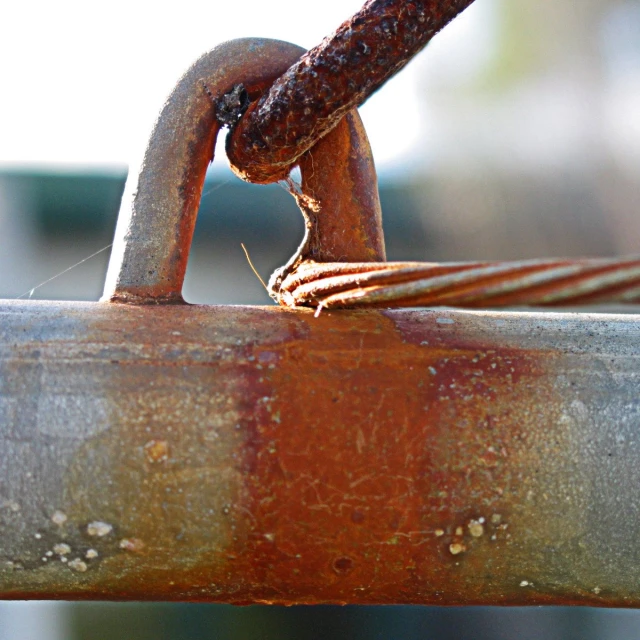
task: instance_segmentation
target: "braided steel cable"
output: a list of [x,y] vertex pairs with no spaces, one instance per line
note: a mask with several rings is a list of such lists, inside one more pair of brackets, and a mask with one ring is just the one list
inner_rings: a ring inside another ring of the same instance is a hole
[[305,262],[285,278],[274,296],[280,304],[291,307],[308,306],[320,308],[426,306],[455,306],[493,308],[520,306],[567,306],[600,303],[640,303],[640,255],[620,258],[568,259],[544,259],[504,262],[479,262],[442,264],[409,262],[373,263],[319,263]]

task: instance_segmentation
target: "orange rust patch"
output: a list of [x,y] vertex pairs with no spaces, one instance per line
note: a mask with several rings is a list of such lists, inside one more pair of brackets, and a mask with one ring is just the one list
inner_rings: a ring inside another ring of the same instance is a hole
[[169,457],[169,443],[165,440],[151,440],[144,445],[144,449],[147,459],[151,463],[165,462]]
[[278,347],[274,366],[264,372],[265,395],[247,446],[252,458],[242,506],[250,516],[250,535],[237,549],[231,564],[236,575],[243,576],[241,591],[247,598],[281,602],[413,602],[487,599],[486,590],[490,576],[508,571],[508,562],[485,563],[484,546],[507,544],[511,534],[507,524],[498,524],[497,515],[509,521],[515,468],[531,422],[543,417],[552,391],[543,380],[543,354],[491,345],[444,343],[434,347],[439,327],[433,322],[414,327],[414,339],[406,342],[392,321],[377,313],[343,315],[325,312],[316,320],[304,315],[311,331],[303,343],[292,341]]

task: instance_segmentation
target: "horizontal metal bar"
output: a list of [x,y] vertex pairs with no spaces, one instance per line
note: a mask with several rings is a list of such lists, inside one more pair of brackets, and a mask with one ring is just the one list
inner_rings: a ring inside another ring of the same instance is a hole
[[640,315],[438,311],[324,311],[316,319],[311,312],[255,307],[141,307],[91,303],[3,302],[0,309],[0,598],[143,599],[296,603],[546,604],[640,606]]

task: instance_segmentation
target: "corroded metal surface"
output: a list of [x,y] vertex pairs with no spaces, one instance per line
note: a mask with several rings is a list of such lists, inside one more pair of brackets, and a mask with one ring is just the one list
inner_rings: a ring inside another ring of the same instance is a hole
[[[224,43],[198,59],[179,81],[163,108],[140,160],[130,173],[121,207],[103,299],[109,301],[144,303],[182,303],[181,291],[206,169],[213,158],[214,146],[221,124],[216,118],[216,101],[241,82],[252,100],[257,97],[305,51],[295,45],[274,40],[247,38]],[[340,216],[350,234],[347,238],[335,234],[323,243],[324,252],[311,252],[327,259],[337,259],[348,246],[349,259],[361,261],[385,260],[375,169],[367,138],[356,110],[348,114],[337,130],[331,133],[318,152],[310,151],[301,165],[303,179],[299,201],[304,202],[303,213],[313,212],[313,220],[307,219],[307,239],[317,238],[316,219]],[[306,245],[301,248],[301,255],[306,256]],[[333,211],[336,202],[341,204]]]
[[[285,178],[296,160],[331,130],[348,111],[360,105],[387,80],[405,66],[409,60],[429,42],[435,34],[471,4],[474,0],[368,0],[360,10],[341,25],[337,30],[308,52],[278,79],[267,93],[249,108],[229,137],[227,151],[233,167],[239,176],[252,182],[267,183]],[[404,98],[399,96],[397,113],[389,113],[389,121],[401,120]]]
[[364,264],[385,260],[386,256],[376,171],[367,136],[358,114],[354,111],[346,116],[326,137],[300,158],[301,184],[299,190],[290,182],[292,194],[296,200],[305,221],[305,234],[301,244],[294,256],[270,277],[269,290],[272,297],[277,300],[283,279],[302,265],[312,262],[353,261],[362,260]]
[[547,604],[640,605],[640,406],[638,402],[640,316],[442,311],[325,311],[316,319],[311,312],[252,307],[123,306],[86,303],[7,303],[0,305],[0,596],[7,598],[179,599],[208,601],[301,603],[310,602],[480,604]]

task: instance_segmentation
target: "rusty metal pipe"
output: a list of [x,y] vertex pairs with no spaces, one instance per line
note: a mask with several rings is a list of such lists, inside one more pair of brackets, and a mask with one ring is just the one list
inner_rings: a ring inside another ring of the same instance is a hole
[[312,312],[256,307],[142,306],[27,302],[0,304],[0,598],[39,598],[304,603],[545,604],[640,606],[640,405],[640,316],[452,311],[325,311],[316,319]]

